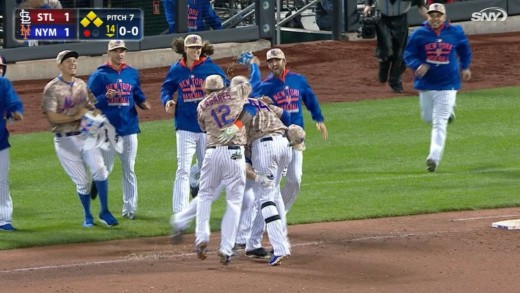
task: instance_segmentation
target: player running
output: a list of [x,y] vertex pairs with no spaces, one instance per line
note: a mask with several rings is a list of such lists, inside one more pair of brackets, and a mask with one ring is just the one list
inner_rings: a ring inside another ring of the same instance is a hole
[[94,104],[96,100],[84,81],[75,77],[77,70],[77,59],[79,55],[76,51],[64,50],[57,55],[56,61],[61,74],[46,85],[43,92],[42,109],[50,124],[50,129],[54,135],[54,145],[58,158],[64,169],[76,186],[76,190],[84,210],[84,219],[83,226],[87,228],[93,227],[94,221],[90,208],[91,199],[90,195],[91,185],[91,179],[85,167],[89,167],[93,181],[96,185],[99,196],[101,208],[99,215],[100,222],[111,228],[119,223],[108,209],[108,172],[104,164],[100,149],[94,148],[87,150],[83,149],[86,139],[85,135],[80,135],[80,123],[85,113],[95,110]]
[[[193,156],[196,155],[199,168],[202,164],[206,147],[206,135],[201,129],[197,121],[197,106],[204,97],[204,91],[203,84],[206,77],[214,74],[223,77],[224,85],[228,84],[224,71],[218,65],[213,62],[209,56],[213,54],[215,48],[207,42],[203,42],[199,35],[190,34],[184,40],[174,39],[173,48],[177,53],[182,54],[182,58],[176,63],[171,66],[162,86],[161,93],[161,100],[166,112],[174,114],[174,120],[176,135],[177,163],[177,169],[173,186],[172,203],[173,213],[181,212],[188,204],[190,190],[189,177]],[[177,99],[172,97],[177,91]]]

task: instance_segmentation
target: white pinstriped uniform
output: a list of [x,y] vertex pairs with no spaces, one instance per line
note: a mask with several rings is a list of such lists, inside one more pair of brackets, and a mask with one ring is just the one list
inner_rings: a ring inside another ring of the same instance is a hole
[[[253,221],[257,213],[256,203],[255,196],[253,189],[253,185],[255,184],[254,180],[248,179],[247,177],[245,187],[240,219],[236,239],[236,244],[246,244],[248,239],[250,238]],[[261,221],[263,226],[263,220]]]
[[[123,152],[118,155],[120,159],[122,170],[123,205],[122,210],[122,214],[134,213],[137,211],[138,195],[137,181],[135,173],[135,162],[137,154],[138,142],[137,134],[129,134],[131,135],[121,136],[118,138],[123,140]],[[113,170],[115,154],[116,153],[115,148],[111,147],[106,150],[101,150],[104,161],[109,173]]]
[[[188,206],[189,202],[190,187],[189,182],[190,173],[193,157],[195,154],[199,165],[199,168],[201,168],[206,148],[206,133],[198,133],[182,130],[176,130],[176,136],[177,160],[179,164],[177,167],[176,176],[173,185],[172,203],[173,213],[179,213]],[[180,158],[184,158],[183,162]]]
[[99,148],[94,148],[84,152],[83,147],[86,139],[80,135],[74,135],[76,136],[62,137],[54,137],[54,145],[57,156],[62,166],[76,186],[77,193],[84,194],[90,194],[91,179],[87,171],[86,166],[88,167],[92,175],[92,180],[97,181],[103,181],[108,179],[108,172],[105,166],[101,152]]
[[303,152],[298,150],[292,149],[292,158],[287,167],[287,172],[285,180],[285,184],[281,192],[286,212],[290,210],[295,201],[300,189],[303,173]]
[[6,149],[0,150],[0,226],[11,223],[13,208],[12,199],[10,195],[9,188],[9,179],[8,175],[10,162],[9,148],[4,148]]
[[444,151],[447,134],[447,130],[448,120],[453,110],[456,100],[456,90],[445,90],[437,91],[433,90],[431,91],[420,91],[419,93],[421,116],[424,121],[432,124],[430,148],[428,159],[432,159],[439,165]]
[[232,125],[241,112],[245,101],[251,90],[250,84],[241,84],[234,87],[210,94],[199,103],[197,111],[200,128],[207,133],[207,147],[201,168],[200,187],[198,195],[195,236],[195,244],[209,243],[210,237],[210,227],[209,223],[212,203],[219,195],[214,192],[221,184],[225,187],[227,208],[221,222],[221,240],[219,252],[228,256],[232,256],[239,222],[246,179],[244,146],[247,141],[245,129],[240,129],[232,140],[226,145],[221,145],[218,138],[222,130]]
[[276,256],[283,256],[290,255],[290,245],[288,240],[285,216],[285,207],[280,192],[280,184],[284,167],[291,161],[292,152],[285,137],[279,134],[270,134],[272,135],[256,139],[252,143],[252,161],[256,174],[272,174],[275,178],[275,188],[268,189],[257,183],[253,185],[258,211],[254,221],[251,236],[246,244],[246,251],[250,251],[260,247],[261,238],[264,225],[259,221],[264,219],[269,240]]

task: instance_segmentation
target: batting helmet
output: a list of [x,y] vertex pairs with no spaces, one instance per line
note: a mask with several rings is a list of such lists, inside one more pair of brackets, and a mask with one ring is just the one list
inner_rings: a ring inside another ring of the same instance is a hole
[[287,135],[289,142],[289,146],[291,146],[296,150],[302,151],[305,150],[305,146],[304,142],[306,133],[302,127],[298,125],[293,124],[291,125],[290,125],[287,131]]
[[0,68],[1,66],[3,70],[2,75],[3,76],[5,76],[7,68],[7,64],[6,60],[4,56],[0,55]]

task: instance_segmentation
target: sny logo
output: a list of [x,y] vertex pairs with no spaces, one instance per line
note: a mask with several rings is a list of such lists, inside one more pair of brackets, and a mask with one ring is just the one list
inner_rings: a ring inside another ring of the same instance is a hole
[[504,21],[507,19],[508,15],[506,11],[502,8],[496,7],[490,7],[488,8],[483,9],[479,12],[476,12],[472,13],[472,16],[471,21]]

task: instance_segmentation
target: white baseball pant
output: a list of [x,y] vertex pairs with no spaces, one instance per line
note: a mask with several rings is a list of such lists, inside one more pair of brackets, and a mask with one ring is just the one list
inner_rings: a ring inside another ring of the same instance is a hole
[[[273,248],[275,255],[280,256],[290,255],[290,245],[287,237],[287,233],[285,217],[285,208],[283,204],[280,205],[279,183],[281,180],[284,167],[291,161],[292,153],[292,148],[288,147],[288,142],[286,138],[280,135],[270,137],[257,139],[252,144],[252,163],[255,170],[258,174],[269,174],[274,176],[276,184],[275,188],[268,189],[259,184],[254,184],[254,193],[257,199],[257,212],[262,218],[265,224],[269,240]],[[261,241],[261,237],[259,225],[259,221],[255,218],[255,234],[250,237],[251,241],[250,246]],[[252,250],[246,243],[246,251]],[[260,234],[260,239],[257,238]]]
[[256,216],[257,212],[255,196],[253,189],[253,185],[255,184],[254,180],[246,179],[246,182],[240,218],[239,225],[235,242],[238,244],[246,244],[248,239],[250,238],[253,221]]
[[4,148],[6,149],[0,150],[0,226],[11,223],[13,210],[12,198],[10,197],[9,182],[9,176],[8,176],[10,161],[10,153],[9,148]]
[[302,178],[303,172],[303,153],[304,152],[292,149],[292,158],[290,162],[287,167],[287,172],[284,186],[281,192],[284,204],[285,204],[285,210],[287,213],[294,203],[299,192],[301,185]]
[[173,185],[172,203],[173,213],[177,213],[183,210],[189,203],[189,193],[190,195],[189,181],[191,165],[193,160],[193,156],[196,155],[199,166],[202,166],[206,145],[206,133],[198,133],[181,130],[177,130],[176,133],[177,161],[177,167],[176,176]]
[[209,243],[210,237],[210,222],[211,208],[212,202],[221,194],[216,194],[215,191],[221,184],[226,188],[226,210],[222,219],[221,228],[221,241],[219,251],[226,255],[232,255],[239,223],[242,203],[244,193],[246,177],[244,153],[244,147],[242,146],[238,149],[229,149],[228,146],[219,146],[215,148],[207,148],[201,170],[200,190],[198,196],[195,235],[195,244],[197,245],[203,242]]
[[432,124],[431,137],[428,159],[433,159],[439,166],[443,153],[447,136],[447,131],[448,119],[453,111],[456,100],[456,90],[443,90],[439,91],[420,91],[419,94],[421,116],[424,121]]
[[61,164],[65,171],[74,183],[76,186],[77,193],[85,195],[90,193],[90,187],[91,181],[90,176],[86,169],[85,164],[89,167],[93,181],[103,181],[107,180],[108,172],[105,166],[101,152],[99,148],[95,148],[87,151],[82,150],[85,139],[80,136],[82,135],[74,135],[76,136],[62,137],[54,137],[54,145],[56,153]]
[[[122,171],[123,204],[122,211],[122,215],[130,213],[136,213],[138,205],[138,195],[137,180],[135,172],[135,164],[138,146],[138,141],[137,134],[130,134],[132,135],[121,136],[123,149],[122,153],[118,154],[121,163]],[[103,158],[109,173],[111,173],[114,165],[115,151],[114,147],[111,147],[106,150],[102,150]]]

